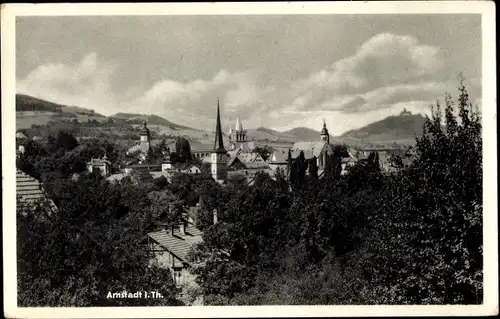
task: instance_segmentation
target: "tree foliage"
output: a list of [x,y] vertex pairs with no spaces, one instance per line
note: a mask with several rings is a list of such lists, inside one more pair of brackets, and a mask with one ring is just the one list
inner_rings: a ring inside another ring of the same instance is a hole
[[482,302],[482,146],[480,117],[470,104],[465,87],[461,83],[457,106],[448,95],[443,116],[438,103],[434,113],[426,121],[422,136],[417,139],[416,157],[412,164],[390,174],[382,173],[377,152],[372,153],[365,162],[360,162],[342,176],[338,169],[343,147],[336,148],[327,163],[323,178],[316,180],[314,161],[306,162],[302,153],[293,161],[289,152],[288,169],[288,181],[283,178],[244,187],[225,198],[227,204],[221,206],[220,223],[205,227],[204,242],[197,248],[196,255],[205,259],[207,263],[196,269],[199,283],[207,304],[221,305],[260,304],[477,304]]
[[[29,211],[18,214],[18,301],[21,306],[125,306],[148,305],[177,305],[180,303],[175,299],[176,289],[169,270],[150,263],[152,256],[145,245],[146,233],[161,208],[162,198],[149,198],[146,194],[147,190],[131,186],[120,187],[111,185],[97,176],[86,176],[77,182],[59,179],[52,181],[59,184],[48,188],[49,196],[57,197],[58,211],[41,220],[37,212]],[[109,292],[133,292],[140,291],[147,292],[156,291],[164,295],[163,299],[117,299],[107,298]]]

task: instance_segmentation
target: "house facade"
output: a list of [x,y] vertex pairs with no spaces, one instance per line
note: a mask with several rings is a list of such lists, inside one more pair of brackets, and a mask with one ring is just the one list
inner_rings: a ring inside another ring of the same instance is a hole
[[[195,221],[201,209],[201,202],[194,207],[185,208],[185,212],[181,223],[177,225],[171,225],[157,231],[148,233],[147,237],[148,249],[154,253],[154,258],[151,262],[156,262],[159,266],[170,270],[174,281],[177,287],[181,289],[181,293],[179,297],[185,301],[187,300],[187,294],[188,290],[196,287],[196,277],[192,272],[193,267],[197,265],[189,257],[190,253],[196,244],[201,243],[203,234],[199,229],[195,227]],[[213,211],[213,223],[217,224],[217,212]],[[203,300],[196,300],[194,304],[200,304]]]
[[103,176],[107,176],[110,175],[111,169],[111,163],[107,158],[105,155],[103,158],[97,159],[92,158],[87,164],[87,168],[90,173],[92,173],[96,172]]

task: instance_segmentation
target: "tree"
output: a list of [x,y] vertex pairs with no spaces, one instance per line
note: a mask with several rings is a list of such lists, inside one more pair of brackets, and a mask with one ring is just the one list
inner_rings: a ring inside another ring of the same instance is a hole
[[55,145],[54,145],[56,149],[62,149],[66,151],[69,151],[73,149],[78,146],[78,141],[74,138],[72,134],[63,131],[59,131],[59,132],[56,139],[55,140]]
[[307,167],[307,163],[305,159],[305,156],[303,151],[301,151],[296,161],[297,179],[297,185],[304,185]]
[[374,303],[416,303],[433,304],[482,303],[482,144],[480,115],[472,107],[462,81],[459,88],[458,108],[447,94],[445,98],[444,118],[438,101],[431,117],[426,119],[423,135],[417,139],[417,158],[408,169],[399,172],[384,197],[385,204],[376,217],[376,224],[379,229],[370,240],[370,249],[373,254],[370,262],[374,267],[374,276],[371,281],[376,284],[376,289],[364,294]]
[[[57,187],[48,187],[48,189],[56,189],[60,196],[58,211],[41,220],[37,216],[37,212],[27,211],[17,215],[18,246],[18,304],[23,307],[44,306],[106,306],[177,305],[181,304],[175,299],[176,289],[169,270],[150,263],[153,257],[145,245],[147,225],[146,212],[148,204],[146,196],[133,197],[141,191],[135,188],[132,192],[119,186],[113,186],[103,180],[84,176],[80,181],[74,182],[70,180],[57,180],[53,182],[64,184]],[[121,292],[125,290],[129,292],[142,291],[157,291],[164,295],[164,299],[113,299],[107,298],[109,292]]]
[[309,175],[313,181],[318,179],[318,174],[317,159],[315,155],[312,160],[309,163]]
[[287,166],[288,174],[291,185],[295,185],[295,184],[297,180],[297,169],[292,157],[291,151],[289,148],[288,153],[287,162]]
[[202,174],[206,176],[211,176],[211,164],[206,162],[203,162],[200,169]]
[[176,153],[175,157],[176,161],[183,163],[185,163],[191,160],[191,150],[189,142],[186,138],[182,137],[178,137],[176,141]]

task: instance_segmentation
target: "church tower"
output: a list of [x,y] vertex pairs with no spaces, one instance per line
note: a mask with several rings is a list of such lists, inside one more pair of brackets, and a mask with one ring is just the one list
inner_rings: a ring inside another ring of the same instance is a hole
[[140,157],[143,162],[146,158],[151,148],[150,141],[150,131],[147,127],[147,124],[145,120],[143,123],[143,127],[140,133],[140,141],[139,148],[141,153]]
[[326,129],[326,124],[324,120],[323,123],[323,127],[321,131],[321,140],[327,142],[327,144],[330,144],[329,137],[329,133],[327,127]]
[[214,147],[213,151],[211,155],[211,170],[212,176],[216,182],[222,183],[226,180],[227,176],[226,164],[226,151],[223,144],[223,139],[221,125],[220,117],[219,100],[217,102],[217,112],[216,127]]
[[235,130],[236,132],[236,142],[240,143],[245,142],[246,142],[247,135],[246,137],[246,131],[244,130],[240,120],[239,115],[237,115],[236,122]]

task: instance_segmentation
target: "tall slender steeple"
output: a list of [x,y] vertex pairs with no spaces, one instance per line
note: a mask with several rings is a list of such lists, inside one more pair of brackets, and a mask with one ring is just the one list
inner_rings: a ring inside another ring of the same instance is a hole
[[217,111],[216,128],[214,150],[217,153],[225,153],[227,152],[224,147],[223,143],[223,139],[221,126],[220,115],[219,102],[219,98],[217,101]]
[[221,126],[220,115],[219,98],[217,101],[217,110],[216,129],[214,145],[214,149],[211,155],[211,171],[213,179],[218,182],[222,183],[226,180],[227,176],[227,171],[226,167],[227,163],[226,154],[227,152],[224,147],[223,142],[222,131]]

